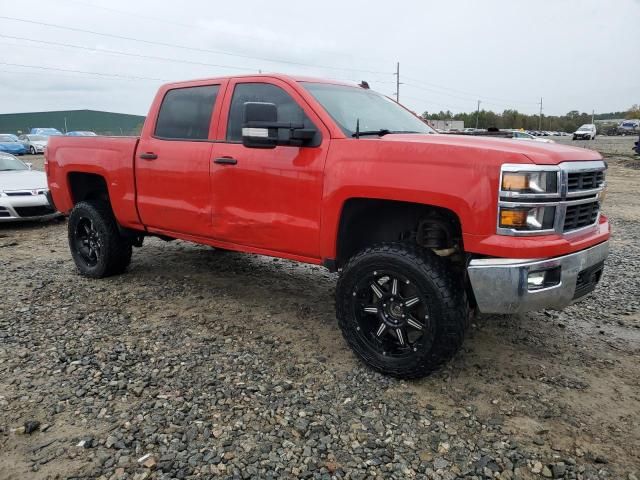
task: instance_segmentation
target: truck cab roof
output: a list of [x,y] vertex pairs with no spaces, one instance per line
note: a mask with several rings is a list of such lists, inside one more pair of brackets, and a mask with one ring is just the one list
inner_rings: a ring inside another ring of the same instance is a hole
[[307,82],[331,84],[358,87],[358,83],[341,80],[307,76],[289,75],[277,73],[261,73],[257,74],[236,75],[213,77],[207,77],[199,79],[174,82],[164,84],[161,88],[167,89],[178,88],[198,84],[213,82],[232,80],[252,79],[257,81],[261,79],[277,79],[289,83]]

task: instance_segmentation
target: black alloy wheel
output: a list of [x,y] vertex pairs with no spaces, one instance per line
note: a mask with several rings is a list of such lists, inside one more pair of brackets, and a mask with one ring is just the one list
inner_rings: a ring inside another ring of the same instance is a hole
[[353,256],[343,268],[336,290],[336,315],[344,337],[356,354],[369,366],[385,374],[407,379],[424,377],[450,359],[461,347],[469,317],[469,306],[460,274],[446,261],[427,250],[411,243],[383,243],[366,248]]
[[99,231],[94,226],[93,222],[90,218],[80,217],[75,228],[74,242],[76,250],[83,260],[88,266],[93,267],[97,265],[101,253],[103,240],[101,239]]
[[394,270],[375,270],[362,277],[354,289],[353,315],[358,325],[356,329],[363,341],[367,343],[371,349],[384,356],[399,357],[411,355],[419,348],[429,347],[433,339],[433,330],[425,296],[404,274]]
[[107,202],[98,200],[78,202],[74,207],[69,217],[68,226],[68,240],[71,253],[80,274],[93,278],[100,278],[124,272],[130,263],[132,254],[132,240],[122,236],[110,206]]

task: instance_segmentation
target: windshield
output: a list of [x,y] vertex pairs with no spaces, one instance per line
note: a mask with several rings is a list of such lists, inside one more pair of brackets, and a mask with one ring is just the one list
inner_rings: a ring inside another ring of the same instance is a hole
[[591,125],[585,125],[581,126],[578,130],[581,131],[590,130],[592,129]]
[[18,141],[16,136],[9,134],[0,134],[0,142],[16,142]]
[[415,133],[430,134],[436,132],[407,110],[388,98],[371,90],[355,87],[322,83],[300,82],[303,86],[324,108],[340,127],[347,136],[353,136],[356,131],[356,126],[359,122],[359,132],[387,131],[387,133]]
[[29,170],[26,164],[16,158],[12,156],[4,155],[0,155],[0,171],[10,171],[25,170]]
[[29,135],[27,136],[30,141],[46,141],[47,139],[47,137],[42,135]]

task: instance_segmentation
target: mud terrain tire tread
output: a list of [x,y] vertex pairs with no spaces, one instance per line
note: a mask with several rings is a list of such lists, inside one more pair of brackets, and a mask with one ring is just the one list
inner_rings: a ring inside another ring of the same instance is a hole
[[[106,202],[94,200],[79,202],[72,210],[68,223],[68,235],[70,249],[78,270],[81,275],[92,278],[101,278],[124,273],[131,262],[132,252],[132,243],[121,235],[110,205]],[[76,224],[81,215],[90,218],[101,232],[103,243],[100,261],[93,267],[86,265],[75,251],[73,245],[73,239]]]
[[[431,252],[416,245],[401,243],[383,243],[366,248],[353,256],[347,263],[343,269],[336,288],[336,312],[338,323],[347,342],[357,355],[372,368],[382,373],[404,379],[416,379],[426,376],[451,359],[462,346],[469,317],[469,306],[464,288],[458,276],[445,261]],[[369,264],[382,262],[394,262],[397,266],[408,270],[429,288],[430,309],[436,312],[434,337],[431,349],[412,356],[400,365],[393,365],[383,362],[366,347],[358,337],[355,327],[356,323],[351,314],[352,291],[357,278],[358,270]]]

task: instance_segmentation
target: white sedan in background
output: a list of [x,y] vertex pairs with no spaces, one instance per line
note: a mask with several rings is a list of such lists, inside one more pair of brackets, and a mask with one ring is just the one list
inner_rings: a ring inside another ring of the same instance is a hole
[[11,154],[0,152],[0,222],[27,220],[45,220],[56,217],[60,214],[54,210],[47,199],[48,188],[46,174],[43,172],[31,170],[30,165],[23,162]]
[[514,131],[513,134],[512,138],[518,140],[529,140],[544,143],[556,143],[552,140],[547,138],[539,137],[534,136],[525,132],[518,131]]
[[19,141],[23,144],[29,153],[33,155],[43,153],[47,145],[48,141],[48,137],[44,135],[30,134],[23,134],[18,137]]

